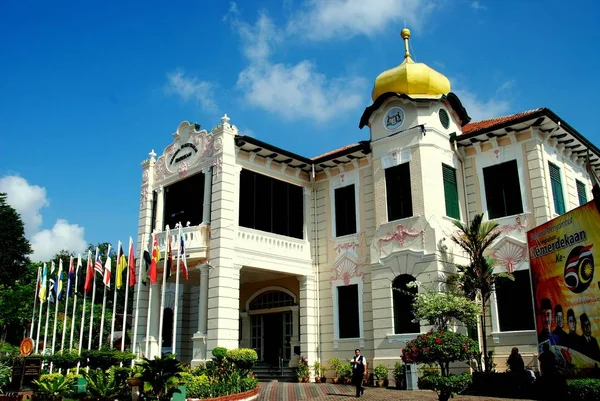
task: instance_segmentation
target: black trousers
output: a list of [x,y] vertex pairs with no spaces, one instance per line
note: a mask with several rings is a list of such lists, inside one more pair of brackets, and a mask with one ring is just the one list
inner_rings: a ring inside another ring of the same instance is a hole
[[358,397],[360,396],[363,389],[362,384],[363,379],[363,375],[362,373],[359,375],[355,374],[352,378],[352,383],[356,388],[356,397]]

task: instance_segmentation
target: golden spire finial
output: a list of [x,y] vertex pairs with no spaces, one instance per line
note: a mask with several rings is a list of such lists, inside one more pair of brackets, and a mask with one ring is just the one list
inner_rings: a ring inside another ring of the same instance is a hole
[[404,28],[401,32],[401,36],[404,41],[405,49],[405,54],[404,58],[410,58],[411,56],[409,50],[409,45],[410,31],[408,28]]

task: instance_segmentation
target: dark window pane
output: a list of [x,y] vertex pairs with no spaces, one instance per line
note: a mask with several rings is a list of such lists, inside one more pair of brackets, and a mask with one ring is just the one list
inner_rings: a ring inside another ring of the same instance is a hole
[[339,320],[338,324],[339,328],[339,338],[356,338],[360,337],[359,305],[358,288],[357,284],[337,287],[338,293],[338,312]]
[[500,331],[534,330],[534,319],[529,270],[520,270],[513,273],[514,281],[504,278],[500,278],[496,286],[496,295],[498,310],[500,327]]
[[585,184],[578,180],[576,180],[576,184],[579,202],[580,206],[586,203],[587,203],[587,195],[586,188]]
[[453,168],[442,163],[443,175],[444,191],[445,197],[446,215],[455,219],[460,219],[459,202],[457,184],[456,174],[456,170]]
[[204,196],[204,173],[198,173],[164,188],[164,226],[168,225],[172,230],[179,221],[185,226],[188,221],[193,225],[199,225],[202,221],[203,200]]
[[488,167],[483,169],[484,181],[488,214],[490,219],[498,218],[523,213],[522,201],[517,164],[515,160]]
[[564,214],[566,210],[565,205],[563,192],[560,172],[560,168],[552,163],[549,162],[549,166],[551,182],[552,189],[554,201],[555,211],[558,214]]
[[302,187],[274,179],[270,177],[243,169],[240,175],[240,209],[239,222],[240,226],[292,237],[302,239],[304,231],[304,204]]
[[416,280],[412,275],[403,274],[395,278],[392,284],[393,292],[394,324],[394,330],[395,334],[410,333],[420,333],[420,322],[414,322],[414,317],[412,305],[414,297],[410,294],[416,294],[418,291],[417,287],[408,287],[407,284]]
[[397,166],[389,168],[385,170],[388,220],[389,221],[410,217],[413,215],[412,204],[412,199],[410,177],[410,170],[409,163],[404,163]]
[[356,214],[355,191],[354,184],[344,187],[335,189],[335,207],[336,229],[336,236],[338,237],[356,233]]

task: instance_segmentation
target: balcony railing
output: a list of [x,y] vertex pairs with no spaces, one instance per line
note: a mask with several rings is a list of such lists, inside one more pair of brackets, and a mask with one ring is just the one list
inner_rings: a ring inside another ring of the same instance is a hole
[[[193,254],[206,251],[209,245],[210,235],[210,225],[204,224],[186,227],[182,229],[182,236],[184,240],[185,248],[187,254]],[[176,255],[179,245],[179,229],[171,229],[169,234],[174,255]],[[165,231],[164,231],[157,234],[157,238],[160,251],[164,254],[168,239]]]
[[284,236],[243,227],[239,227],[236,246],[239,249],[244,249],[271,255],[275,257],[284,257],[298,260],[307,261],[311,261],[310,249],[310,245],[308,241]]

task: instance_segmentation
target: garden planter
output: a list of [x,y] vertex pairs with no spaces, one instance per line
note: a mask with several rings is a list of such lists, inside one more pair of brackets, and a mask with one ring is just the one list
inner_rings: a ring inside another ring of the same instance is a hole
[[255,389],[247,391],[242,393],[229,395],[220,397],[206,399],[192,398],[188,398],[187,401],[254,401],[258,399],[259,387],[256,387]]
[[383,387],[384,381],[385,380],[376,380],[376,386],[379,387]]
[[309,377],[304,377],[306,378],[303,378],[302,382],[305,383],[309,383],[310,379]]
[[327,379],[324,375],[322,378],[321,376],[321,383],[326,383]]
[[337,377],[335,377],[331,379],[333,384],[338,384],[339,382],[339,378]]
[[321,383],[321,378],[319,377],[315,377],[315,383]]
[[128,378],[128,383],[130,387],[141,387],[143,384],[142,380],[139,378]]

